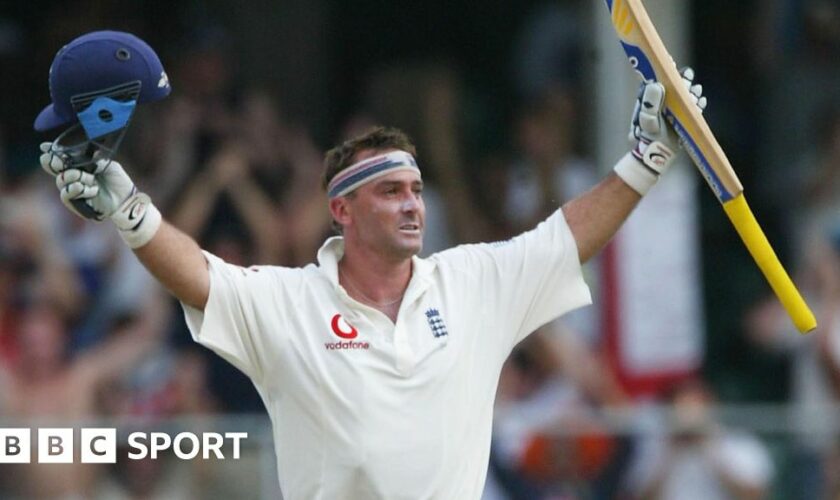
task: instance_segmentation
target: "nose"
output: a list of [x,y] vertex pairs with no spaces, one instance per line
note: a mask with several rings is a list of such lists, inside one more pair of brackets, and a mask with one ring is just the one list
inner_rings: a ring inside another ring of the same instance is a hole
[[410,213],[418,211],[420,206],[420,201],[419,196],[412,192],[408,192],[403,198],[403,201],[401,205],[401,210],[404,212]]

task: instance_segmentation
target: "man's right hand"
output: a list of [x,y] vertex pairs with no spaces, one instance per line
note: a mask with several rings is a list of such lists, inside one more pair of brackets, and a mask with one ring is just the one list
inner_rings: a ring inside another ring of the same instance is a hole
[[40,160],[41,165],[44,170],[55,177],[62,202],[67,208],[80,217],[97,221],[111,219],[120,231],[120,235],[133,250],[148,243],[161,225],[161,215],[146,194],[138,192],[133,182],[119,163],[109,159],[101,159],[96,162],[96,169],[91,173],[72,166],[64,155],[49,142],[40,145],[42,153]]
[[56,185],[59,190],[61,199],[65,206],[78,216],[92,220],[101,221],[112,216],[136,191],[135,185],[118,162],[104,159],[97,161],[95,170],[91,172],[75,168],[67,161],[67,157],[53,147],[53,143],[45,142],[40,145],[41,152],[40,161],[43,170],[56,177]]

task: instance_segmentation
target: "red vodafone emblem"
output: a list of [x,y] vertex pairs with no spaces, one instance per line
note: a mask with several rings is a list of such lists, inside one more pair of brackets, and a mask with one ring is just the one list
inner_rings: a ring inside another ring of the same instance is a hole
[[345,339],[353,339],[357,337],[358,333],[355,327],[348,324],[340,314],[337,314],[332,318],[331,325],[333,332],[339,337]]

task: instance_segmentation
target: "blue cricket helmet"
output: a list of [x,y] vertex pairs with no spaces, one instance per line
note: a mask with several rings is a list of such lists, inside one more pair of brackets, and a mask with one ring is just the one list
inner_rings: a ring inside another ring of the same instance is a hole
[[[105,113],[100,109],[98,114],[107,118],[111,112],[118,115],[128,114],[124,119],[123,128],[127,123],[134,104],[159,100],[169,95],[171,89],[168,78],[157,55],[151,47],[138,37],[128,33],[116,31],[95,31],[78,37],[57,52],[50,69],[49,82],[50,94],[53,102],[42,110],[34,122],[35,131],[43,131],[80,121],[80,114],[99,97],[112,97],[118,102],[132,102],[131,110],[100,103],[100,107],[104,107]],[[90,134],[87,125],[84,130]]]

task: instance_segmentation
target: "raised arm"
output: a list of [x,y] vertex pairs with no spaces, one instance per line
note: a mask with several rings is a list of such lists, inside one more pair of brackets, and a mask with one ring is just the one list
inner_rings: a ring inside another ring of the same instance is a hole
[[138,191],[132,181],[117,161],[99,160],[91,173],[66,164],[66,156],[52,148],[50,143],[43,143],[41,147],[41,165],[47,172],[55,176],[62,202],[72,211],[83,218],[99,221],[110,219],[117,228],[121,237],[133,250],[145,267],[179,300],[198,309],[204,309],[209,295],[209,274],[205,258],[196,242],[191,238],[171,225],[163,221],[160,213],[146,194]]
[[179,194],[178,199],[170,204],[171,208],[169,215],[171,222],[183,232],[193,238],[198,238],[206,227],[215,205],[221,196],[224,186],[218,182],[217,177],[212,168],[207,168],[193,176],[190,182],[185,184]]
[[134,249],[135,255],[153,276],[173,295],[182,302],[200,310],[204,310],[209,294],[209,273],[206,260],[197,243],[190,237],[166,221],[162,221],[160,227],[152,239],[144,246]]
[[[585,262],[600,250],[613,236],[641,199],[672,163],[680,147],[677,137],[662,115],[664,109],[665,93],[664,87],[658,83],[644,83],[640,89],[631,123],[630,138],[636,141],[636,147],[619,161],[610,175],[589,191],[564,205],[563,211],[577,244],[581,262]],[[685,85],[689,88],[701,111],[706,107],[706,100],[701,95],[702,87],[692,84],[694,73],[689,68],[682,73]]]
[[618,230],[640,200],[643,197],[616,174],[611,174],[589,191],[563,205],[564,215],[577,244],[580,261],[584,263],[600,251]]
[[247,228],[255,246],[255,257],[259,263],[275,263],[281,254],[281,239],[276,236],[281,222],[279,211],[272,201],[257,184],[245,153],[242,149],[232,143],[222,148],[210,162],[209,167],[215,172],[231,202]]

